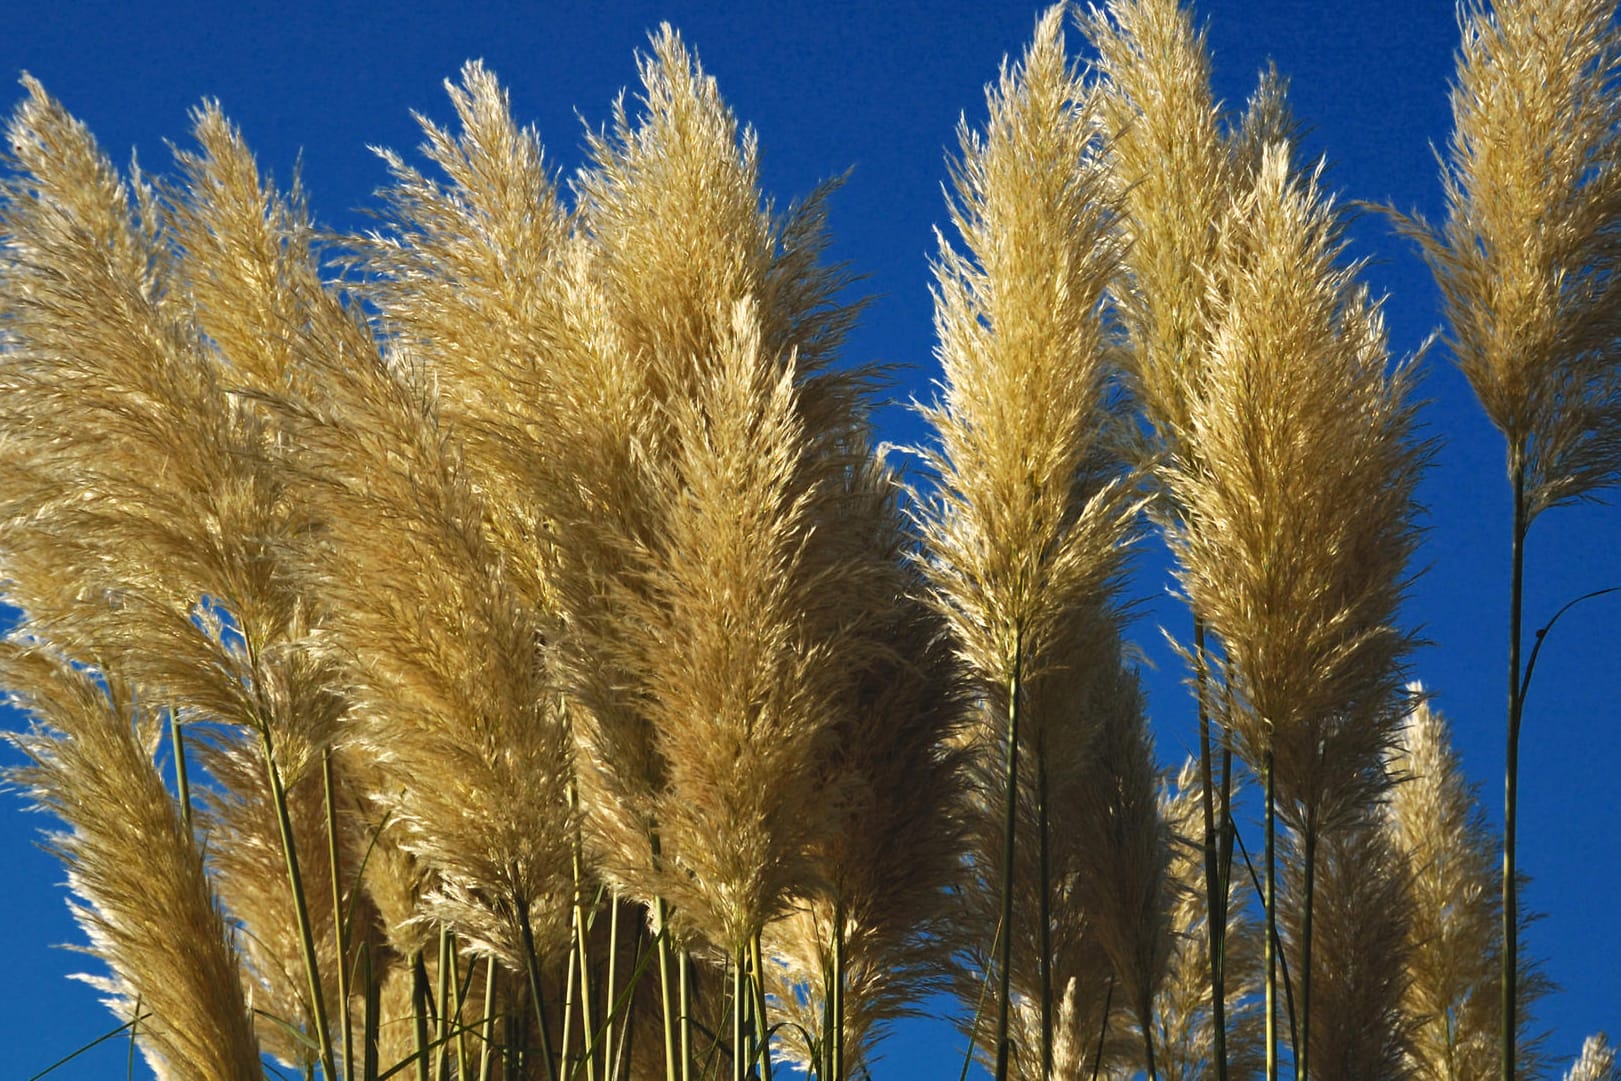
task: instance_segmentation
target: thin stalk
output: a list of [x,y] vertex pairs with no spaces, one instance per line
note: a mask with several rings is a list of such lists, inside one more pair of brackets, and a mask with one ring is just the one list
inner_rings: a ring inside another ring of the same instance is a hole
[[311,998],[312,1024],[315,1029],[324,1073],[327,1078],[337,1078],[334,1054],[322,988],[312,927],[301,876],[285,788],[273,754],[273,745],[269,727],[261,721],[259,728],[273,804],[276,812],[296,921],[298,925]]
[[578,975],[582,1031],[585,1035],[583,1050],[587,1081],[597,1081],[596,1060],[597,1049],[592,1038],[594,1031],[591,1003],[591,986],[586,913],[584,901],[584,881],[583,844],[578,826],[578,795],[576,783],[571,778],[568,788],[568,796],[576,825],[572,847],[572,870],[574,882],[574,911],[575,951],[579,956]]
[[[648,961],[643,952],[644,923],[638,919],[633,940],[634,973],[625,992],[621,992],[621,997],[627,1001],[623,1009],[624,1022],[621,1028],[620,1045],[616,1054],[614,1074],[609,1081],[618,1081],[621,1071],[628,1076],[628,1063],[634,1050],[634,1036],[636,1029],[637,1013],[628,1008],[629,995]],[[617,1013],[621,1007],[616,999],[615,1009]]]
[[486,959],[485,990],[484,1004],[485,1012],[482,1024],[483,1038],[483,1045],[480,1052],[479,1081],[490,1081],[495,1037],[497,974],[497,960],[492,956]]
[[606,1081],[614,1081],[616,1060],[614,1053],[615,1039],[614,1033],[618,1012],[615,1006],[617,987],[617,958],[618,952],[620,904],[618,894],[614,893],[610,898],[609,942],[607,968],[606,1002],[609,1010],[605,1023],[603,1040]]
[[[969,1040],[959,1081],[966,1081],[974,1061],[974,1051],[978,1035],[981,1029],[985,1000],[991,984],[991,971],[988,963],[985,978],[981,986],[972,1023],[969,1028]],[[1006,927],[999,921],[990,951],[992,955],[997,955]]]
[[438,1047],[437,1058],[437,1076],[440,1081],[448,1081],[449,1067],[449,1049],[448,1045],[451,1028],[450,1008],[452,939],[449,927],[441,924],[438,960],[438,972],[436,1001],[437,1005],[437,1021],[435,1041]]
[[1151,992],[1145,987],[1138,1008],[1144,1042],[1145,1060],[1148,1081],[1157,1081],[1153,1035]]
[[773,1072],[770,1049],[770,1033],[767,1021],[767,1008],[761,936],[758,930],[751,940],[751,962],[754,991],[753,1005],[756,1017],[756,1040],[761,1068],[761,1081],[773,1081]]
[[745,990],[744,961],[740,950],[733,958],[732,1047],[733,1081],[745,1081],[747,1075],[745,1069],[748,1058],[744,1044],[744,1024],[743,1015],[746,999]]
[[1091,1076],[1091,1081],[1097,1081],[1102,1063],[1104,1046],[1107,1034],[1115,982],[1115,977],[1112,972],[1109,978],[1098,1039],[1094,1057],[1094,1064]]
[[1267,1081],[1278,1081],[1277,1047],[1277,967],[1278,951],[1276,943],[1277,935],[1275,877],[1275,799],[1273,750],[1269,747],[1265,753],[1264,763],[1265,813],[1265,847],[1264,854],[1265,886],[1264,896],[1266,931],[1264,951],[1266,973],[1265,996],[1265,1009],[1266,1075]]
[[451,1014],[455,1019],[456,1070],[455,1077],[460,1081],[470,1076],[469,1059],[467,1047],[467,1035],[473,1028],[463,1020],[467,999],[467,993],[471,985],[477,961],[470,959],[466,982],[462,980],[460,972],[460,953],[453,949],[450,955],[450,965],[455,998]]
[[693,975],[691,969],[691,960],[689,951],[683,950],[677,955],[679,1014],[680,1057],[681,1081],[690,1081],[693,1060],[692,1049],[692,1007],[691,996]]
[[1510,597],[1507,744],[1505,768],[1505,796],[1502,891],[1501,1026],[1501,1076],[1504,1081],[1514,1081],[1517,1031],[1517,952],[1518,914],[1516,854],[1518,749],[1523,707],[1520,661],[1522,624],[1524,545],[1528,524],[1525,457],[1523,441],[1512,448],[1511,459],[1513,502]]
[[328,855],[332,890],[334,921],[338,961],[338,996],[340,1005],[342,1046],[345,1081],[354,1081],[354,1067],[351,1023],[347,924],[342,896],[335,791],[330,748],[324,748],[322,754],[322,775],[327,833]]
[[[677,1069],[677,1029],[679,1022],[676,1016],[675,988],[671,985],[676,976],[671,941],[667,930],[668,914],[667,904],[663,897],[655,897],[654,902],[654,918],[660,982],[660,1000],[662,1013],[667,1081],[685,1081],[686,1073]],[[650,838],[654,869],[659,869],[661,862],[659,837],[655,828]]]
[[518,907],[518,918],[535,1019],[539,1027],[539,1039],[549,1081],[558,1081],[558,1067],[554,1057],[550,1034],[545,1011],[540,964],[526,900],[520,900]]
[[[1290,1047],[1299,1047],[1298,1034],[1296,1030],[1296,1014],[1294,988],[1287,958],[1282,952],[1281,940],[1274,929],[1269,938],[1276,951],[1276,957],[1284,993],[1284,1009],[1290,1025]],[[1230,839],[1237,841],[1255,892],[1265,908],[1265,887],[1237,830],[1236,823],[1228,817]]]
[[1309,1081],[1312,974],[1313,908],[1316,866],[1317,830],[1313,812],[1308,812],[1304,840],[1304,906],[1302,930],[1300,983],[1301,995],[1300,1039],[1297,1052],[1299,1065],[1298,1076],[1301,1081]]
[[[286,791],[274,755],[273,741],[269,724],[270,708],[263,695],[264,681],[261,677],[258,652],[253,637],[244,631],[243,642],[252,679],[252,688],[258,704],[255,720],[259,734],[282,846],[296,921],[298,925],[310,991],[312,1016],[325,1077],[336,1080],[337,1073],[309,911],[300,873],[295,838],[290,818]],[[176,744],[177,756],[183,748]]]
[[842,899],[835,903],[832,949],[832,977],[829,997],[830,1007],[830,1020],[824,1041],[831,1046],[828,1071],[825,1076],[826,1081],[844,1081],[845,969],[845,923]]
[[181,723],[175,709],[169,709],[170,735],[174,757],[177,799],[186,831],[189,837],[193,829],[193,816],[185,751],[185,743]]
[[373,970],[371,944],[363,941],[360,948],[361,976],[364,988],[362,1023],[362,1081],[377,1081],[379,1073],[380,1007],[380,985]]
[[425,961],[422,953],[419,949],[415,954],[413,964],[413,994],[414,1056],[418,1081],[429,1081],[430,1075],[428,1019],[430,999]]
[[1047,798],[1047,768],[1044,741],[1038,745],[1036,759],[1039,882],[1038,887],[1038,912],[1040,951],[1039,958],[1042,1079],[1051,1079],[1053,1069],[1053,1048],[1051,919],[1049,829]]
[[994,1081],[1008,1081],[1010,1061],[1009,1024],[1010,1020],[1013,900],[1018,788],[1018,703],[1021,687],[1022,642],[1020,630],[1014,633],[1012,670],[1009,677],[1008,726],[1005,760],[1007,799],[1004,835],[1001,920],[1004,931],[1000,945],[997,1036]]
[[1196,616],[1194,623],[1195,666],[1200,749],[1201,802],[1204,829],[1203,842],[1206,884],[1208,953],[1212,998],[1213,1056],[1217,1081],[1227,1081],[1228,1071],[1226,1042],[1224,950],[1226,929],[1224,879],[1220,866],[1215,826],[1214,787],[1210,712],[1208,702],[1208,662],[1205,626]]
[[576,1073],[569,1066],[572,1038],[572,1022],[576,1003],[575,994],[576,971],[578,960],[578,951],[572,944],[573,935],[571,930],[571,946],[568,957],[564,983],[564,997],[559,1056],[564,1076],[572,1078]]
[[130,1037],[127,1057],[126,1074],[128,1081],[133,1081],[135,1074],[135,1058],[138,1044],[137,1040],[139,1023],[141,1018],[141,1009],[142,997],[138,991],[136,998],[131,1019],[128,1025]]

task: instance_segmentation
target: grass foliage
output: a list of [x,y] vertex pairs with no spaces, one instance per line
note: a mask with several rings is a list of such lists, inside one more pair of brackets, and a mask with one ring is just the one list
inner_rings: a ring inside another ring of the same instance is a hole
[[[1473,1080],[1547,1074],[1529,1011],[1549,980],[1517,951],[1512,832],[1504,871],[1440,717],[1407,679],[1414,634],[1400,616],[1418,540],[1416,488],[1433,448],[1417,433],[1416,360],[1397,360],[1315,165],[1297,159],[1284,80],[1268,72],[1242,115],[1215,105],[1202,33],[1178,0],[1112,0],[1085,12],[1055,5],[987,91],[986,122],[962,125],[934,276],[939,381],[922,479],[907,483],[872,440],[877,372],[844,362],[852,274],[826,260],[829,185],[784,210],[759,190],[758,144],[676,32],[661,28],[578,172],[561,180],[480,63],[447,84],[455,126],[423,120],[420,160],[381,151],[389,180],[371,233],[319,234],[300,188],[275,188],[216,104],[202,105],[172,175],[120,174],[80,123],[32,79],[9,121],[0,202],[0,576],[20,620],[0,646],[0,684],[32,719],[9,782],[64,823],[53,835],[108,1005],[161,1079],[261,1079],[267,1061],[326,1080],[762,1078],[793,1069],[826,1081],[870,1076],[885,1027],[944,991],[983,1065],[1003,1078]],[[1621,223],[1621,37],[1605,0],[1465,4],[1443,227],[1403,218],[1442,282],[1456,358],[1511,448],[1516,568],[1529,521],[1621,476],[1614,290]],[[1201,711],[1201,756],[1168,776],[1157,762],[1126,629],[1128,554],[1155,534],[1168,542],[1195,633],[1184,645]],[[1595,1036],[1567,1077],[1614,1078],[1614,1050]],[[1529,681],[1509,672],[1511,751]]]

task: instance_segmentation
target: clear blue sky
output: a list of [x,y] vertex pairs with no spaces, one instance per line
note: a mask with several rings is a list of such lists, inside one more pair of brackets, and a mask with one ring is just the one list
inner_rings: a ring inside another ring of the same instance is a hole
[[[161,172],[170,164],[165,140],[184,140],[187,110],[205,96],[217,97],[279,182],[299,163],[316,214],[326,225],[353,226],[385,174],[367,145],[412,149],[418,140],[408,109],[444,119],[449,112],[440,83],[470,57],[482,57],[509,87],[517,117],[538,125],[556,167],[578,163],[582,121],[600,125],[616,92],[636,78],[631,54],[664,19],[684,31],[739,116],[760,132],[766,188],[786,200],[853,166],[850,182],[832,204],[836,254],[864,274],[876,299],[851,344],[851,356],[909,365],[901,396],[924,395],[934,372],[928,262],[945,211],[940,188],[959,115],[983,119],[983,86],[1031,34],[1037,7],[1005,2],[867,3],[540,2],[515,15],[491,4],[21,4],[0,0],[0,74],[13,89],[0,97],[7,111],[21,93],[8,81],[27,69],[89,125],[115,160]],[[1544,914],[1526,940],[1562,988],[1540,1008],[1556,1058],[1569,1062],[1586,1034],[1606,1026],[1621,1036],[1621,866],[1611,849],[1621,832],[1615,777],[1621,759],[1619,601],[1607,598],[1570,613],[1545,651],[1529,701],[1522,751],[1522,865],[1534,878],[1525,903]],[[1293,107],[1308,127],[1306,153],[1329,158],[1328,185],[1348,198],[1390,202],[1436,216],[1441,208],[1432,146],[1445,140],[1456,28],[1451,4],[1433,0],[1204,0],[1220,97],[1240,104],[1269,56],[1293,82]],[[1444,442],[1422,495],[1430,510],[1422,576],[1405,616],[1434,643],[1416,655],[1414,673],[1435,691],[1494,822],[1500,819],[1508,519],[1502,447],[1442,349],[1427,360],[1427,430]],[[53,945],[82,941],[66,910],[61,868],[32,845],[44,818],[23,815],[14,793],[0,795],[0,925],[8,928],[7,976],[0,984],[0,1078],[23,1077],[112,1025],[92,990],[63,978],[83,960]],[[1579,592],[1621,583],[1615,508],[1584,507],[1550,512],[1533,527],[1528,556],[1527,630]],[[1365,276],[1387,301],[1394,347],[1411,351],[1440,321],[1436,294],[1421,264],[1378,218],[1365,217],[1352,229],[1353,254],[1373,260]],[[1158,625],[1182,632],[1186,613],[1166,600],[1163,560],[1149,551],[1131,588],[1147,601],[1134,635],[1157,666],[1149,681],[1162,759],[1176,762],[1192,741],[1191,710]],[[956,1076],[955,1034],[921,1024],[902,1027],[875,1072],[881,1078]],[[53,1075],[73,1079],[123,1075],[120,1046]],[[914,441],[920,430],[899,410],[884,413],[884,439]]]

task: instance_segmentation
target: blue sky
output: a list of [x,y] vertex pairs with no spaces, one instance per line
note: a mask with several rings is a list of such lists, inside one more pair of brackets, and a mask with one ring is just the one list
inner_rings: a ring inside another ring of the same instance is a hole
[[[836,255],[862,274],[875,299],[850,345],[850,356],[907,366],[898,397],[925,396],[935,369],[928,279],[934,227],[945,221],[941,188],[958,118],[983,119],[983,86],[1030,35],[1038,8],[1022,3],[745,3],[537,2],[516,13],[488,4],[57,4],[49,12],[0,0],[0,73],[10,86],[27,69],[88,124],[115,160],[162,172],[170,162],[165,140],[184,141],[189,107],[215,96],[281,183],[298,164],[316,216],[327,225],[353,228],[385,173],[367,145],[411,149],[418,141],[410,109],[444,120],[450,112],[440,84],[468,58],[482,57],[510,89],[516,116],[539,127],[555,168],[578,164],[583,123],[602,124],[615,94],[636,78],[632,55],[659,21],[673,22],[696,49],[736,113],[760,132],[765,188],[781,201],[806,193],[819,179],[853,170],[831,208]],[[1621,868],[1610,849],[1621,830],[1614,780],[1621,750],[1616,704],[1621,655],[1615,634],[1621,600],[1596,600],[1565,616],[1539,663],[1522,741],[1521,865],[1533,878],[1525,903],[1544,914],[1526,940],[1562,988],[1539,1011],[1556,1057],[1567,1062],[1591,1030],[1621,1030]],[[1446,95],[1457,37],[1452,5],[1431,0],[1204,0],[1219,97],[1239,105],[1268,57],[1289,77],[1308,155],[1328,157],[1327,186],[1344,196],[1440,215],[1434,151],[1450,129]],[[1429,529],[1406,618],[1432,643],[1416,655],[1413,672],[1435,692],[1494,823],[1500,820],[1508,520],[1502,446],[1441,347],[1427,361],[1425,425],[1443,443],[1423,490]],[[10,929],[0,1077],[25,1076],[112,1025],[92,990],[63,978],[83,960],[52,945],[82,941],[66,910],[61,867],[33,846],[42,817],[24,815],[15,794],[0,794],[0,924]],[[1616,509],[1587,506],[1548,512],[1532,529],[1528,559],[1527,632],[1577,593],[1621,583]],[[1145,603],[1134,634],[1152,663],[1150,698],[1163,760],[1177,762],[1194,738],[1180,664],[1162,643],[1161,623],[1180,633],[1188,617],[1167,595],[1164,559],[1150,543],[1131,588]],[[1438,298],[1422,265],[1379,217],[1364,215],[1351,229],[1352,255],[1370,260],[1365,279],[1385,294],[1394,348],[1412,351],[1439,322]],[[955,1076],[954,1033],[922,1024],[904,1026],[887,1046],[878,1077]],[[122,1046],[52,1076],[98,1079],[124,1067]],[[921,430],[899,409],[884,412],[882,438],[913,442]]]

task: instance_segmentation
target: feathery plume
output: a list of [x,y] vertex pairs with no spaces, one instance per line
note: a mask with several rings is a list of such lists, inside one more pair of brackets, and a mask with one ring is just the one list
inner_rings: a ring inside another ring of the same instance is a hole
[[[1198,620],[1220,640],[1221,656],[1208,658],[1211,673],[1228,689],[1224,725],[1266,789],[1267,922],[1276,921],[1274,809],[1281,806],[1300,827],[1304,868],[1304,964],[1299,968],[1306,1055],[1311,1051],[1311,901],[1316,841],[1355,817],[1385,786],[1382,756],[1402,709],[1401,664],[1414,640],[1394,624],[1417,539],[1415,490],[1428,450],[1415,438],[1410,366],[1388,371],[1386,335],[1378,307],[1335,261],[1342,248],[1332,204],[1292,172],[1286,145],[1265,151],[1254,186],[1225,221],[1213,292],[1216,298],[1210,351],[1191,398],[1191,423],[1163,474],[1180,516],[1168,531],[1180,565],[1178,575]],[[1277,996],[1269,957],[1268,1020]],[[1275,1041],[1269,1030],[1269,1077],[1276,1070]]]
[[[986,787],[980,813],[1003,818],[1003,840],[975,854],[976,866],[1001,868],[1002,915],[988,926],[1002,926],[994,1048],[998,1081],[1008,1075],[1014,913],[1019,811],[1021,785],[1034,781],[1036,880],[1032,910],[1017,917],[1039,931],[1030,946],[1041,967],[1039,1062],[1051,1062],[1054,991],[1048,966],[1052,897],[1047,848],[1047,756],[1066,761],[1089,741],[1099,719],[1063,708],[1061,694],[1070,667],[1094,664],[1083,644],[1112,638],[1119,619],[1111,595],[1137,506],[1122,478],[1111,416],[1114,372],[1101,305],[1119,257],[1114,205],[1099,158],[1096,108],[1064,50],[1062,3],[1045,12],[1020,63],[1005,64],[998,84],[987,91],[989,117],[983,136],[959,125],[962,159],[953,168],[952,217],[967,251],[959,252],[943,237],[935,271],[937,350],[945,374],[940,402],[921,411],[935,428],[937,444],[924,455],[939,482],[920,519],[926,573],[975,687],[992,707],[976,715],[985,722],[972,737],[975,756],[1002,763],[976,772]],[[1034,768],[1019,772],[1021,744]]]
[[[1389,372],[1385,332],[1378,308],[1334,261],[1340,247],[1332,210],[1312,184],[1291,183],[1286,149],[1276,146],[1266,156],[1259,182],[1226,230],[1221,311],[1208,367],[1200,381],[1187,451],[1173,459],[1168,478],[1186,517],[1170,534],[1182,566],[1179,575],[1195,610],[1222,642],[1225,658],[1218,664],[1241,703],[1232,717],[1240,748],[1254,764],[1272,747],[1286,796],[1319,808],[1322,823],[1363,803],[1369,765],[1377,765],[1402,701],[1399,666],[1413,639],[1392,622],[1407,581],[1406,564],[1417,542],[1414,491],[1427,451],[1415,438],[1408,366]],[[1336,740],[1342,750],[1331,763],[1318,748],[1324,739]],[[1345,503],[1346,490],[1364,494],[1356,504]]]
[[1621,39],[1612,0],[1500,0],[1490,6],[1472,0],[1460,8],[1463,38],[1452,95],[1454,127],[1442,176],[1449,215],[1440,229],[1407,219],[1405,230],[1419,242],[1444,294],[1454,353],[1486,413],[1508,441],[1510,471],[1523,467],[1527,525],[1543,509],[1589,496],[1621,479],[1621,352],[1616,349],[1621,232],[1614,224],[1621,211]]
[[1098,53],[1099,105],[1108,137],[1108,175],[1120,201],[1124,276],[1115,282],[1113,290],[1132,344],[1129,353],[1135,393],[1160,439],[1172,445],[1190,424],[1188,396],[1208,343],[1211,299],[1208,276],[1215,259],[1222,220],[1232,199],[1231,168],[1211,87],[1211,66],[1204,35],[1179,0],[1112,0],[1104,8],[1076,14],[1079,26]]
[[[1165,820],[1171,835],[1170,879],[1175,885],[1171,914],[1170,947],[1166,976],[1154,1006],[1156,1064],[1161,1081],[1204,1081],[1217,1075],[1217,1049],[1209,956],[1211,937],[1205,929],[1210,917],[1206,900],[1202,846],[1201,783],[1197,763],[1189,760],[1163,796]],[[1262,984],[1260,927],[1246,901],[1250,891],[1230,888],[1225,907],[1227,926],[1219,940],[1224,953],[1225,1043],[1228,1077],[1253,1078],[1259,1075],[1265,1064],[1258,1001]]]
[[[1409,922],[1412,914],[1406,866],[1380,828],[1376,815],[1364,821],[1345,824],[1323,834],[1317,846],[1312,911],[1313,1010],[1322,1021],[1309,1027],[1311,1076],[1327,1081],[1395,1081],[1406,1078],[1412,1024],[1402,1008],[1408,977]],[[1292,977],[1303,971],[1304,869],[1299,861],[1289,862],[1283,904]],[[1291,840],[1298,846],[1304,839],[1291,830]]]
[[1449,218],[1439,230],[1411,217],[1397,221],[1420,245],[1444,294],[1453,352],[1488,416],[1505,436],[1512,503],[1508,687],[1502,887],[1501,1064],[1503,1081],[1513,1078],[1519,1025],[1517,856],[1518,750],[1526,685],[1521,670],[1524,543],[1530,524],[1544,509],[1594,495],[1621,479],[1621,349],[1617,349],[1621,256],[1621,41],[1613,0],[1500,1],[1489,9],[1479,0],[1460,6],[1462,42],[1452,96],[1454,128],[1442,174]]
[[[30,94],[8,126],[15,175],[5,183],[5,312],[9,330],[5,369],[5,448],[20,464],[7,497],[5,544],[9,596],[22,607],[33,631],[97,662],[169,712],[183,817],[191,822],[183,732],[188,725],[215,724],[257,735],[288,873],[289,899],[302,932],[311,1018],[323,1018],[322,998],[284,793],[298,784],[332,741],[338,714],[321,671],[302,650],[308,615],[282,574],[273,547],[296,522],[263,451],[275,438],[224,382],[225,366],[197,316],[186,273],[164,230],[165,212],[149,187],[123,184],[82,127],[30,80]],[[217,111],[203,110],[197,123],[202,138],[230,136]],[[331,1066],[327,1027],[319,1019],[312,1034]]]
[[546,523],[550,492],[577,482],[553,462],[569,460],[557,437],[558,418],[569,407],[559,402],[550,371],[571,346],[564,270],[570,222],[547,169],[539,134],[513,121],[505,91],[480,63],[465,64],[459,83],[445,83],[460,125],[454,133],[418,116],[425,138],[421,151],[445,179],[427,177],[391,151],[379,151],[391,174],[381,233],[352,241],[368,278],[356,288],[378,310],[377,329],[397,352],[413,357],[432,377],[439,416],[456,433],[468,479],[478,491],[489,544],[502,558],[506,577],[531,608],[549,615],[556,605],[557,539]]
[[237,975],[238,960],[208,881],[202,854],[160,776],[154,757],[162,732],[160,714],[137,702],[129,688],[113,676],[84,669],[46,646],[13,638],[0,644],[0,680],[36,719],[31,732],[8,737],[32,764],[6,773],[6,781],[22,786],[36,805],[61,817],[70,829],[49,835],[50,847],[67,865],[70,886],[82,901],[72,906],[76,918],[92,940],[87,952],[108,964],[111,976],[84,978],[111,996],[107,1003],[117,1015],[133,1022],[147,1063],[162,1077],[198,1081],[251,1081],[262,1076],[252,1020]]
[[1585,1040],[1581,1054],[1564,1077],[1564,1081],[1614,1081],[1617,1075],[1615,1049],[1609,1044],[1606,1034],[1600,1033]]
[[[1421,685],[1408,685],[1412,702],[1388,761],[1394,783],[1382,808],[1382,828],[1394,850],[1407,861],[1411,915],[1407,951],[1409,980],[1402,1004],[1412,1029],[1409,1069],[1415,1078],[1437,1081],[1492,1077],[1500,1072],[1500,967],[1502,947],[1496,845],[1452,745],[1445,717],[1432,709]],[[1541,1041],[1532,1030],[1529,1005],[1547,989],[1547,982],[1531,959],[1521,955],[1519,981],[1523,1004],[1518,1019],[1516,1073],[1529,1077],[1540,1076],[1546,1064]]]
[[788,1023],[783,1027],[789,1055],[827,1080],[858,1075],[889,1022],[913,1012],[917,999],[940,984],[938,957],[946,943],[948,891],[960,873],[962,752],[954,740],[964,714],[963,689],[938,613],[921,601],[921,580],[903,560],[906,535],[900,528],[888,471],[873,469],[865,481],[872,489],[865,509],[880,536],[865,556],[883,565],[889,581],[873,594],[887,604],[878,638],[891,650],[863,674],[844,708],[821,783],[824,798],[839,800],[836,828],[812,850],[817,885],[766,931],[775,1006]]

